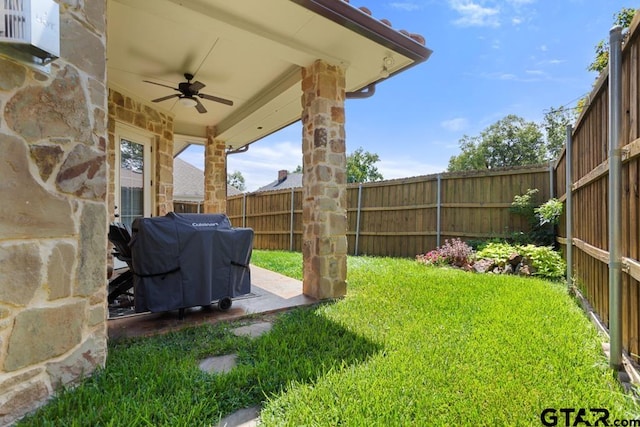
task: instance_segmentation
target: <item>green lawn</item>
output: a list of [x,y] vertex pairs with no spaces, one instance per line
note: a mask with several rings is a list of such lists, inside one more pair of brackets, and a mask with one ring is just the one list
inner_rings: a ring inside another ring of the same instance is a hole
[[[601,338],[561,285],[535,279],[467,273],[451,269],[427,267],[410,260],[360,257],[349,259],[348,295],[339,301],[305,309],[300,309],[278,316],[270,333],[253,341],[230,334],[230,328],[242,323],[203,326],[156,338],[110,343],[106,369],[63,395],[20,425],[148,425],[195,426],[215,424],[220,417],[245,406],[261,403],[263,425],[320,426],[541,425],[540,414],[546,408],[604,408],[611,412],[610,421],[637,417],[638,407],[620,388],[601,351]],[[254,251],[254,264],[287,271],[290,275],[300,277],[301,255],[296,253]],[[199,372],[196,362],[205,356],[238,352],[240,365],[226,375],[210,375]]]

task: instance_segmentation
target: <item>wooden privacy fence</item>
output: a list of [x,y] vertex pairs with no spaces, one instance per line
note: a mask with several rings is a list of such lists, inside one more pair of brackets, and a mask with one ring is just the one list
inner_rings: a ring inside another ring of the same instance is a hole
[[[578,120],[572,132],[570,154],[571,159],[570,184],[573,209],[571,235],[571,243],[567,239],[566,227],[567,219],[564,213],[559,228],[560,235],[558,239],[566,253],[568,243],[573,245],[571,273],[577,285],[606,325],[610,327],[609,314],[609,240],[608,223],[609,201],[609,76],[604,73],[597,82],[589,98],[589,103]],[[622,52],[622,115],[621,139],[622,151],[622,222],[614,225],[622,228],[621,256],[622,272],[621,296],[622,318],[622,345],[633,355],[640,354],[640,294],[639,290],[640,266],[638,259],[640,248],[639,174],[640,170],[640,95],[639,91],[640,73],[639,66],[640,50],[638,19],[635,19]],[[565,147],[555,166],[555,190],[562,201],[567,201],[567,148]]]
[[[529,225],[522,217],[510,213],[509,209],[515,195],[523,194],[529,189],[538,189],[539,202],[544,202],[550,197],[552,168],[538,167],[459,173],[449,173],[363,184],[349,184],[347,194],[348,240],[349,254],[362,254],[382,256],[411,257],[435,248],[448,239],[459,237],[463,240],[470,240],[509,236],[514,231],[527,231]],[[246,194],[227,198],[227,214],[235,226],[252,227],[255,233],[254,248],[302,251],[302,188]]]

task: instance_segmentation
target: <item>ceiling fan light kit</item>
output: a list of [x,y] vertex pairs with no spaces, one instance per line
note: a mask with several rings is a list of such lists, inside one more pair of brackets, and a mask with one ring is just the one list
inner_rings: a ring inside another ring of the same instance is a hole
[[172,87],[164,84],[146,80],[144,82],[168,88],[177,91],[179,93],[166,96],[152,100],[152,102],[159,102],[174,98],[179,98],[179,102],[186,107],[195,107],[199,113],[206,113],[207,111],[203,104],[195,97],[217,102],[225,105],[232,106],[234,103],[230,100],[210,95],[200,93],[199,91],[206,86],[206,85],[198,81],[192,82],[194,76],[189,73],[185,73],[184,76],[187,81],[179,83],[177,88]]
[[179,101],[183,106],[188,107],[194,107],[196,106],[198,102],[194,99],[189,97],[181,97]]

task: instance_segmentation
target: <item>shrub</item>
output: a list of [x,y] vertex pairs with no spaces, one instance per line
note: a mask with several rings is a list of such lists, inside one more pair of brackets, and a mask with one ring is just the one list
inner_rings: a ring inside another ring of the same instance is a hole
[[519,247],[520,254],[528,258],[531,262],[532,266],[536,268],[536,272],[535,275],[552,280],[559,280],[564,278],[566,270],[566,264],[558,252],[554,251],[552,247],[544,246],[527,245]]
[[455,238],[450,241],[445,239],[445,244],[423,255],[419,255],[416,257],[418,261],[431,265],[440,264],[448,264],[461,267],[470,263],[473,258],[474,252],[473,248],[458,238]]
[[561,214],[563,209],[563,204],[557,198],[553,198],[538,207],[534,209],[535,213],[539,220],[540,225],[550,224],[557,225]]
[[504,266],[511,255],[518,252],[518,247],[505,242],[501,242],[499,243],[490,243],[486,245],[483,249],[477,252],[476,257],[478,259],[490,259],[496,262],[500,266]]
[[486,258],[494,260],[499,266],[504,266],[511,255],[517,253],[528,259],[535,270],[534,275],[552,280],[558,280],[564,277],[566,269],[566,264],[558,252],[554,251],[552,247],[547,246],[523,245],[511,245],[507,243],[490,243],[482,250],[476,254],[476,259],[481,259]]

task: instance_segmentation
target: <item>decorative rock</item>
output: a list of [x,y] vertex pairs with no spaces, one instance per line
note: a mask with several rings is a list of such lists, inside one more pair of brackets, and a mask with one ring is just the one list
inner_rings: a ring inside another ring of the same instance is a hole
[[494,267],[495,266],[495,262],[493,260],[489,259],[483,259],[476,261],[473,266],[473,268],[476,272],[481,273],[486,273],[487,271],[491,271]]
[[521,263],[523,258],[522,255],[521,255],[517,253],[514,253],[510,255],[508,259],[508,263],[513,267],[515,268],[519,263]]
[[25,144],[16,137],[0,134],[0,144],[2,148],[2,158],[0,162],[0,191],[3,196],[3,203],[0,203],[0,234],[5,239],[34,238],[45,238],[69,235],[75,233],[71,209],[69,202],[53,195],[40,186],[30,174],[27,150]]
[[84,145],[77,145],[67,158],[61,167],[56,179],[56,184],[61,191],[75,195],[82,198],[97,200],[103,200],[105,196],[107,187],[106,157],[104,153],[93,149]]
[[7,352],[3,367],[4,371],[13,371],[62,355],[80,343],[82,330],[82,320],[84,316],[84,302],[75,303],[53,308],[36,308],[20,312],[16,317],[14,325],[8,344]]
[[50,137],[71,137],[79,141],[86,142],[91,140],[91,128],[86,105],[86,101],[78,72],[73,68],[67,65],[58,75],[48,87],[27,87],[18,91],[7,103],[5,110],[5,117],[7,125],[15,132],[19,134],[29,142],[33,142]]

